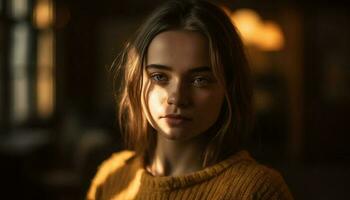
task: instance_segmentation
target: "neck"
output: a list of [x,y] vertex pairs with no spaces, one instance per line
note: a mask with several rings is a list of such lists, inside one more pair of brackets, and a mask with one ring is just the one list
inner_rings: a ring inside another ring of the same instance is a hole
[[164,137],[158,134],[157,139],[157,144],[153,158],[150,163],[148,169],[153,175],[158,176],[167,176],[182,175],[196,171],[202,169],[202,155],[204,151],[206,146],[205,139],[202,137],[195,138],[190,140],[171,140]]

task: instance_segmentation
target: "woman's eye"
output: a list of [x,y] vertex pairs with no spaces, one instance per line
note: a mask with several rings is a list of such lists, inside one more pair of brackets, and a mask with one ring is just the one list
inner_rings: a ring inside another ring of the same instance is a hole
[[207,86],[210,82],[210,80],[206,78],[202,77],[198,77],[194,79],[192,83],[195,87],[202,87]]
[[158,74],[151,74],[150,77],[152,81],[159,82],[166,82],[168,80],[166,76],[162,74],[156,73]]

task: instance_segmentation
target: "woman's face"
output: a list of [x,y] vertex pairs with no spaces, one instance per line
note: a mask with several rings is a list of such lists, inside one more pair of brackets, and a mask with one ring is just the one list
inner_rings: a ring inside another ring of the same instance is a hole
[[212,67],[210,63],[208,41],[204,36],[195,32],[176,30],[159,33],[151,42],[148,49],[146,65],[143,76],[144,78],[142,93],[143,98],[143,111],[146,115],[149,122],[156,131],[163,136],[169,139],[178,140],[183,140],[190,139],[208,130],[216,121],[220,113],[224,98],[224,90],[219,84],[212,72]]

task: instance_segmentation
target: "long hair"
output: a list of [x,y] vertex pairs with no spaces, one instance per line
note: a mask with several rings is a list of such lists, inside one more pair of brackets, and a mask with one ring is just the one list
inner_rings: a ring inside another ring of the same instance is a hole
[[138,154],[150,158],[155,150],[156,140],[156,136],[155,131],[148,122],[145,115],[142,110],[142,95],[143,73],[148,46],[156,35],[162,32],[172,30],[187,30],[197,32],[203,35],[207,38],[209,45],[210,62],[211,62],[213,73],[216,78],[225,91],[225,100],[218,120],[215,125],[215,132],[211,137],[209,142],[203,155],[203,167],[218,162],[219,156],[231,154],[238,150],[242,141],[242,137],[248,133],[251,127],[252,117],[252,92],[248,65],[242,42],[234,26],[224,11],[214,4],[204,1],[173,0],[167,2],[154,11],[146,20],[136,33],[133,39],[129,41],[123,51],[117,59],[114,65],[116,68],[115,80],[119,82],[119,89],[116,93],[119,113],[118,117],[121,129],[127,148],[134,150]]

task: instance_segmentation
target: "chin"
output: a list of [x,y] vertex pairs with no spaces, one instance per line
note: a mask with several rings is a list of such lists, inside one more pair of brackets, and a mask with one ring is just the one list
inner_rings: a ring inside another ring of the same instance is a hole
[[181,140],[185,139],[185,138],[184,134],[180,133],[168,132],[170,133],[162,133],[162,136],[166,138],[166,139],[173,140]]
[[170,130],[166,132],[163,132],[161,133],[162,137],[163,137],[169,140],[177,141],[186,140],[192,138],[192,135],[187,134],[191,131],[187,130]]

